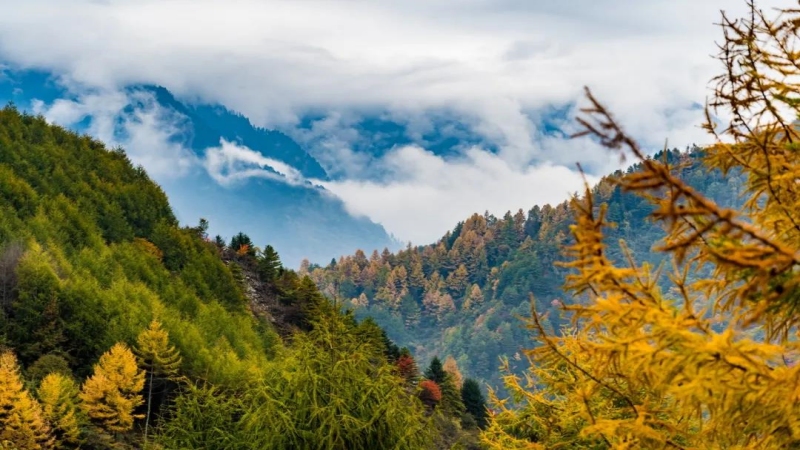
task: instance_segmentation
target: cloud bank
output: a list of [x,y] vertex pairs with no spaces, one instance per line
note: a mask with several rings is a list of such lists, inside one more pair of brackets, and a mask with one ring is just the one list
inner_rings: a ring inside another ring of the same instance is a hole
[[[252,118],[257,125],[280,128],[298,137],[297,122],[307,112],[323,112],[327,121],[317,129],[328,134],[308,141],[314,154],[335,177],[327,187],[342,198],[353,211],[369,216],[403,239],[423,240],[437,236],[472,211],[515,209],[564,198],[564,193],[581,188],[573,167],[580,160],[596,175],[616,167],[616,161],[587,142],[570,141],[544,132],[541,113],[551,106],[580,105],[583,85],[589,85],[645,147],[655,150],[668,143],[679,147],[708,141],[698,126],[709,79],[719,70],[714,58],[720,8],[738,16],[746,7],[742,0],[630,0],[546,2],[523,0],[342,0],[338,1],[184,0],[28,0],[24,2],[0,1],[0,62],[19,68],[37,68],[52,71],[74,92],[84,95],[81,103],[58,102],[47,110],[53,120],[68,120],[83,114],[110,115],[124,87],[135,83],[161,84],[185,99],[223,104]],[[494,153],[472,148],[453,158],[441,158],[414,147],[402,147],[378,159],[353,151],[353,140],[369,138],[357,134],[345,118],[383,110],[404,118],[412,133],[425,127],[428,111],[444,108],[455,113],[498,150]],[[180,127],[180,120],[146,108],[127,123],[125,144],[152,173],[191,170],[197,162],[167,139],[173,126]],[[206,167],[219,172],[219,183],[232,182],[230,169],[235,166],[235,177],[266,176],[263,163],[284,174],[292,174],[224,142],[207,156]],[[113,123],[100,120],[92,131],[102,139],[115,136]],[[416,221],[404,218],[422,215],[417,200],[435,205]],[[787,1],[759,1],[763,8],[792,5]],[[392,199],[393,212],[379,199]],[[107,92],[101,99],[90,92]],[[568,132],[570,122],[560,124]]]
[[[477,211],[475,205],[483,205],[492,213],[501,215],[508,210],[527,209],[535,204],[558,203],[564,200],[582,184],[580,175],[566,167],[547,164],[528,166],[521,170],[513,167],[500,157],[477,148],[470,148],[460,159],[446,160],[416,146],[405,146],[394,150],[380,161],[392,177],[379,181],[348,180],[320,183],[325,187],[347,201],[348,208],[354,213],[368,216],[381,223],[390,224],[392,229],[403,230],[402,238],[417,244],[430,243],[456,224],[453,218],[461,221]],[[588,182],[595,182],[594,177],[589,177]]]

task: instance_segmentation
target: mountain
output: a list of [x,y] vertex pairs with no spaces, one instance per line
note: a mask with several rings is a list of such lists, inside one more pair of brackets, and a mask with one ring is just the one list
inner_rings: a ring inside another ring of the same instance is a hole
[[[229,237],[246,228],[259,246],[269,242],[281,252],[287,264],[296,267],[304,257],[321,263],[360,247],[397,248],[398,244],[382,227],[363,217],[355,217],[348,212],[341,200],[312,181],[328,179],[328,175],[318,161],[286,134],[254,126],[247,118],[220,105],[196,104],[181,101],[164,87],[144,85],[130,86],[124,90],[124,104],[109,113],[111,117],[96,117],[80,106],[81,99],[71,94],[50,73],[6,70],[0,74],[0,102],[12,102],[24,110],[47,110],[57,104],[70,106],[78,112],[66,115],[62,124],[80,132],[102,131],[107,135],[99,137],[124,143],[132,141],[135,128],[148,124],[150,118],[163,129],[145,130],[144,135],[151,140],[155,131],[168,134],[167,143],[175,154],[144,148],[142,162],[148,169],[162,168],[157,178],[170,198],[177,217],[184,224],[194,224],[201,217],[210,221],[212,233]],[[147,140],[140,145],[145,147],[156,145]]]
[[122,149],[109,150],[100,142],[7,107],[0,110],[0,441],[4,447],[31,449],[74,448],[113,449],[162,448],[266,449],[270,448],[409,449],[477,448],[478,426],[485,425],[485,404],[475,382],[451,376],[448,365],[432,364],[423,378],[408,350],[398,348],[372,320],[360,320],[325,299],[310,279],[282,266],[279,254],[269,245],[258,251],[247,234],[239,233],[229,243],[209,239],[206,221],[195,227],[180,227],[164,192],[141,167],[135,167]]
[[[341,299],[354,307],[358,317],[373,317],[397,344],[409,347],[423,361],[451,355],[464,375],[479,378],[499,388],[498,368],[501,356],[509,357],[512,369],[520,374],[524,367],[518,350],[534,346],[519,317],[530,316],[529,292],[535,296],[537,312],[547,314],[547,324],[557,333],[568,321],[557,308],[565,299],[561,287],[569,271],[556,265],[563,257],[560,250],[571,240],[569,228],[573,216],[567,203],[535,206],[527,211],[508,212],[502,217],[477,213],[458,224],[434,244],[407,248],[395,253],[373,251],[370,255],[360,250],[324,267],[306,264],[303,268],[326,295]],[[619,225],[606,233],[612,257],[620,260],[624,257],[617,242],[623,240],[638,262],[660,263],[661,255],[650,251],[663,235],[662,230],[647,218],[653,207],[640,197],[623,192],[610,181],[612,174],[592,189],[597,201],[608,205],[608,218]],[[674,150],[657,154],[653,158],[666,158],[672,164],[680,164],[679,175],[689,184],[723,206],[740,205],[744,181],[736,172],[724,176],[718,171],[707,171],[701,164],[702,151],[696,148],[685,152]],[[638,170],[640,166],[631,166],[628,171]]]

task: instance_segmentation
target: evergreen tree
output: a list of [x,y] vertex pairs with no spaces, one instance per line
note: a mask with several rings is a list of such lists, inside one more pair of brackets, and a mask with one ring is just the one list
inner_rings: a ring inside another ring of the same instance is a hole
[[258,261],[258,267],[259,275],[262,281],[271,282],[275,280],[282,270],[282,265],[278,254],[271,245],[266,245]]
[[143,416],[134,414],[134,409],[143,403],[143,399],[140,393],[144,387],[145,379],[145,373],[138,368],[136,358],[129,348],[124,343],[117,343],[107,352],[101,356],[99,363],[94,366],[94,373],[83,385],[79,396],[81,400],[81,406],[90,418],[106,430],[113,432],[125,432],[132,428],[134,420]]
[[294,336],[293,349],[275,366],[276,370],[267,372],[256,391],[248,396],[249,411],[245,418],[245,430],[250,436],[250,448],[274,448],[368,450],[384,448],[407,449],[423,449],[427,444],[430,436],[421,405],[407,392],[394,367],[386,362],[381,345],[370,339],[364,339],[361,332],[339,316],[327,313],[315,318],[310,333],[299,333]]
[[488,413],[484,396],[477,381],[471,378],[466,378],[461,389],[461,396],[466,412],[474,418],[476,423],[479,428],[483,429],[487,423]]
[[245,411],[241,398],[214,386],[189,384],[183,387],[183,391],[176,399],[171,411],[171,419],[158,427],[158,433],[153,440],[164,449],[205,449],[236,450],[253,449],[252,442],[245,433],[241,419]]
[[242,252],[246,254],[251,256],[255,256],[255,248],[252,241],[250,237],[242,232],[240,232],[232,237],[230,245],[230,249],[236,252]]
[[434,357],[431,361],[427,369],[425,370],[424,375],[426,379],[433,381],[439,384],[443,383],[447,375],[443,368],[442,364],[438,357]]

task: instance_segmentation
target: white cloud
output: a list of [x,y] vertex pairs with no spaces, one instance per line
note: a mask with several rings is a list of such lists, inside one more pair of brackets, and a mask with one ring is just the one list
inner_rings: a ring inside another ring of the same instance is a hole
[[[552,191],[556,201],[580,184],[570,166],[580,159],[595,175],[616,166],[616,161],[587,141],[571,141],[543,134],[535,113],[550,105],[581,104],[582,87],[587,84],[648,149],[708,142],[698,125],[703,114],[693,106],[706,100],[708,80],[719,70],[715,55],[720,8],[739,16],[745,10],[745,1],[717,0],[584,0],[562,1],[498,0],[230,0],[25,0],[0,0],[0,61],[19,67],[54,70],[72,89],[114,92],[131,83],[157,83],[184,97],[222,103],[249,116],[260,125],[290,129],[305,111],[323,111],[330,116],[303,135],[318,159],[340,180],[328,185],[354,210],[386,224],[396,235],[417,240],[429,226],[441,231],[473,211],[515,209],[546,200]],[[352,118],[366,111],[387,111],[408,121],[414,133],[429,125],[425,114],[437,108],[455,112],[500,149],[498,156],[471,152],[456,160],[445,160],[413,150],[398,150],[381,162],[352,150],[362,137],[352,128]],[[192,160],[165,139],[155,120],[180,125],[154,110],[131,118],[127,146],[150,171],[168,171],[163,154],[191,166]],[[216,159],[222,183],[246,176],[266,176],[259,159],[224,142],[209,155]],[[92,109],[104,114],[114,107],[87,96],[81,105],[57,102],[47,113],[67,121]],[[114,136],[113,123],[99,121],[95,130],[102,139]],[[418,197],[438,208],[435,219],[419,210]],[[792,6],[790,1],[761,0],[761,7]],[[384,179],[366,183],[364,172],[379,170]],[[119,97],[109,94],[104,98],[115,106]],[[380,197],[393,199],[390,212]],[[418,172],[396,166],[401,160]]]
[[[402,239],[421,244],[434,241],[455,225],[455,221],[464,219],[473,213],[487,211],[500,216],[508,210],[527,209],[536,204],[559,203],[572,193],[582,189],[583,181],[580,174],[563,166],[544,164],[526,167],[522,169],[512,167],[499,156],[475,147],[467,150],[463,156],[454,160],[446,160],[417,146],[407,146],[393,149],[380,163],[393,175],[384,181],[360,180],[353,179],[320,183],[345,200],[348,207],[353,214],[365,215],[382,224]],[[593,184],[597,179],[590,177],[588,181]]]
[[[48,105],[38,101],[33,102],[34,113],[43,114],[48,121],[65,126],[73,126],[89,118],[87,132],[101,140],[111,147],[122,146],[134,164],[142,164],[156,180],[164,180],[183,176],[191,170],[197,163],[195,155],[172,138],[180,133],[186,126],[184,117],[160,106],[149,93],[138,91],[124,93],[120,91],[102,91],[83,94],[74,99],[59,99]],[[125,107],[132,104],[138,105],[126,111]]]
[[268,125],[294,120],[296,113],[310,107],[333,108],[372,107],[419,108],[444,105],[455,106],[483,117],[489,123],[502,129],[508,116],[496,119],[502,109],[511,117],[516,110],[578,99],[582,85],[591,84],[636,127],[653,124],[653,117],[640,117],[643,109],[656,111],[704,100],[706,82],[716,67],[712,58],[720,7],[742,11],[744,2],[724,0],[661,0],[641,3],[633,0],[552,2],[508,1],[367,1],[155,0],[77,1],[30,0],[0,3],[0,56],[18,64],[56,69],[75,83],[113,87],[132,82],[158,82],[183,95],[194,95],[224,103]]
[[135,91],[125,93],[117,91],[79,95],[75,100],[59,99],[48,105],[38,100],[33,100],[33,112],[43,115],[48,121],[65,126],[73,126],[89,118],[87,133],[104,141],[108,146],[122,146],[133,163],[142,165],[159,181],[169,181],[181,178],[192,170],[202,166],[215,181],[227,186],[252,177],[268,178],[295,185],[301,185],[306,182],[300,172],[285,163],[266,157],[244,146],[222,140],[219,147],[207,148],[201,158],[175,140],[185,132],[187,118],[172,110],[160,106],[149,92]]
[[248,148],[222,139],[219,147],[206,149],[203,164],[210,176],[222,185],[228,185],[251,178],[267,178],[295,185],[302,185],[305,180],[299,171],[279,161],[265,157],[259,153]]

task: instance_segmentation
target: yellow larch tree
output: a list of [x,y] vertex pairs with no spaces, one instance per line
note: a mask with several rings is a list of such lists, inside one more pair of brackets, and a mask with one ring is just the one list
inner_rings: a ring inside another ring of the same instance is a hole
[[54,442],[49,425],[45,419],[40,405],[24,388],[19,372],[19,368],[16,358],[13,353],[7,351],[0,354],[0,447],[16,449],[33,450],[53,448]]
[[155,382],[176,377],[181,363],[180,353],[169,342],[169,333],[161,327],[161,323],[154,319],[147,329],[143,330],[137,337],[137,343],[134,350],[142,366],[147,371],[147,385],[148,391],[144,438],[146,444],[151,414],[152,396]]
[[[800,114],[800,9],[785,9],[770,17],[749,2],[750,14],[736,21],[723,14],[720,61],[725,65],[708,108],[706,128],[717,140],[703,152],[708,170],[737,171],[747,176],[747,201],[744,210],[724,209],[684,183],[667,163],[651,159],[587,90],[588,105],[579,121],[585,129],[578,135],[589,135],[608,148],[636,157],[642,169],[612,180],[626,191],[643,197],[653,205],[652,218],[663,224],[667,237],[655,248],[671,257],[672,266],[637,265],[628,252],[625,265],[610,260],[604,238],[606,205],[595,205],[591,189],[571,202],[576,219],[565,265],[574,270],[565,287],[576,299],[564,307],[572,313],[573,327],[558,336],[547,334],[535,309],[527,324],[542,345],[525,352],[533,364],[526,381],[506,372],[505,382],[515,406],[493,395],[494,413],[482,439],[489,448],[696,449],[800,449],[800,328],[800,136],[796,123]],[[731,119],[723,128],[714,123],[719,116]]]
[[50,373],[43,378],[39,386],[37,393],[41,403],[44,415],[52,425],[57,446],[62,447],[66,444],[78,444],[80,440],[80,425],[78,403],[78,388],[72,379],[60,373]]
[[463,377],[458,367],[457,361],[450,355],[448,355],[443,364],[443,370],[448,373],[451,377],[455,386],[460,390],[462,386],[463,382]]
[[117,343],[107,352],[102,355],[98,363],[94,367],[94,373],[83,385],[80,393],[81,405],[88,416],[106,430],[112,432],[125,432],[132,428],[134,420],[144,416],[134,414],[134,409],[143,403],[143,399],[140,393],[143,389],[145,380],[145,373],[138,367],[136,358],[129,348],[123,343]]

